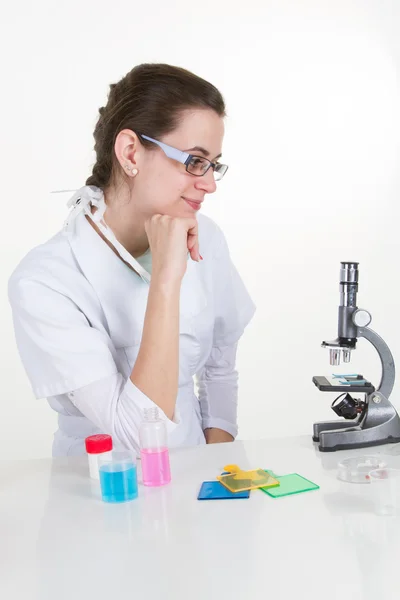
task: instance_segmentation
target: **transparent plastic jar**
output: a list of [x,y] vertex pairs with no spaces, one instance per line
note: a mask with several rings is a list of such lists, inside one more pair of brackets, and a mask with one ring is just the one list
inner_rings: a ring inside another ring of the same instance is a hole
[[142,469],[143,484],[147,486],[160,486],[168,484],[171,480],[170,466],[166,423],[160,418],[158,408],[144,409],[144,417],[139,430],[140,450]]
[[100,488],[103,501],[109,503],[120,503],[130,501],[138,497],[137,471],[136,464],[136,454],[132,451],[115,451],[99,455]]

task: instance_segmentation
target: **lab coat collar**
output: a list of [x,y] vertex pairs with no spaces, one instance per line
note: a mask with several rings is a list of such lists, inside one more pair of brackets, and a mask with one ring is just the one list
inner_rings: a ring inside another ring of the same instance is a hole
[[[77,216],[82,213],[98,228],[107,241],[111,243],[122,259],[135,270],[138,275],[146,282],[149,283],[151,279],[151,275],[142,266],[125,248],[119,241],[112,230],[105,224],[104,217],[106,206],[103,190],[95,186],[84,186],[76,191],[67,204],[71,210],[64,224],[64,231],[68,234]],[[93,207],[97,209],[92,213]]]

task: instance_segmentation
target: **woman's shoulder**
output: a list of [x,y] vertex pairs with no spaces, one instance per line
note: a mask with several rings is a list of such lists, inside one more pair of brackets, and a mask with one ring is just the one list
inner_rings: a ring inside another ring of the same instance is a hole
[[57,287],[57,282],[62,280],[66,271],[70,274],[76,272],[78,275],[79,271],[75,260],[67,237],[63,232],[59,232],[47,241],[31,249],[19,262],[9,277],[9,291],[18,288],[20,282],[28,280],[47,285],[50,287]]

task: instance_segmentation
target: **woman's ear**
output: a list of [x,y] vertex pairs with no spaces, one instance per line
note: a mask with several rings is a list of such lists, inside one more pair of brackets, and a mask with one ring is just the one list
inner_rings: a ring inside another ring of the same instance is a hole
[[124,129],[118,133],[114,146],[115,155],[123,171],[132,177],[138,174],[142,152],[142,148],[138,136],[132,131],[128,129]]

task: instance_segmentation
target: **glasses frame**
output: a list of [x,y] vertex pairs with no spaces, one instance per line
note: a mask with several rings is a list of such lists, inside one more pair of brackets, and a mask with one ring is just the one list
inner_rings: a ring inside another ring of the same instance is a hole
[[[161,148],[167,157],[177,161],[184,165],[185,165],[187,173],[196,177],[204,177],[211,167],[214,172],[215,181],[220,181],[224,176],[228,170],[228,166],[218,162],[213,162],[203,156],[190,154],[182,151],[157,140],[146,135],[142,134],[138,134],[139,137],[155,144]],[[189,171],[188,169],[190,161],[194,158],[198,158],[209,163],[204,173],[198,175]],[[215,171],[216,167],[225,167],[221,175],[221,171]],[[218,180],[215,175],[220,175]]]

